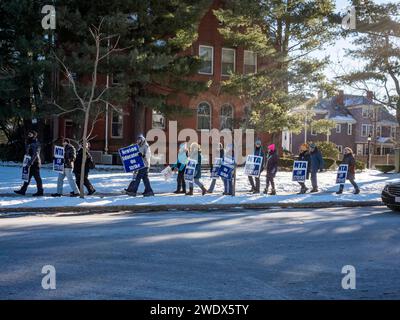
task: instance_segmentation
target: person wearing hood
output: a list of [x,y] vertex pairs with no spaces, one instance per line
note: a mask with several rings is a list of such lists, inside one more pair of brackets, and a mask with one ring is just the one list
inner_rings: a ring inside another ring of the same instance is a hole
[[275,144],[272,144],[268,146],[268,152],[266,156],[266,172],[267,170],[266,179],[266,187],[264,191],[264,194],[268,194],[268,190],[270,185],[271,185],[271,190],[270,195],[276,195],[276,192],[274,179],[278,170],[278,163],[279,157],[276,148]]
[[193,160],[197,160],[197,163],[195,168],[194,179],[194,183],[193,182],[189,182],[189,192],[186,193],[186,195],[191,196],[193,195],[194,184],[198,185],[202,191],[202,193],[203,197],[205,195],[207,191],[203,184],[202,184],[200,180],[201,176],[201,166],[202,160],[201,151],[201,147],[198,143],[194,142],[190,145],[189,152],[189,158]]
[[150,167],[151,151],[149,146],[144,136],[142,134],[137,137],[136,143],[139,147],[139,156],[143,158],[143,160],[145,167],[139,170],[138,171],[135,179],[131,183],[126,191],[132,196],[135,197],[137,194],[138,188],[142,179],[145,187],[143,195],[145,197],[155,196],[151,187],[150,182],[148,175]]
[[[223,144],[221,143],[219,143],[216,150],[216,154],[218,155],[220,159],[223,159],[224,157],[224,151]],[[207,192],[208,193],[213,193],[213,192],[215,188],[216,182],[218,178],[213,178],[209,188]],[[213,168],[211,165],[211,170],[210,170],[212,173]]]
[[[356,163],[352,149],[348,147],[347,146],[344,150],[344,155],[341,164],[346,164],[348,165],[348,169],[347,178],[353,186],[354,188],[354,194],[359,194],[360,190],[356,182],[355,181],[355,167]],[[344,184],[340,184],[339,190],[335,193],[339,194],[343,194]]]
[[318,171],[323,170],[324,168],[324,162],[321,153],[317,147],[314,143],[311,143],[309,152],[310,152],[311,164],[311,178],[312,188],[311,193],[318,192],[318,188],[317,175]]
[[37,192],[32,196],[43,196],[44,194],[42,180],[40,174],[41,159],[40,156],[41,146],[37,138],[37,132],[32,130],[28,132],[26,141],[25,150],[25,154],[31,157],[29,174],[28,181],[23,184],[19,190],[14,190],[15,193],[21,195],[25,195],[26,192],[32,178],[34,177],[37,187]]
[[181,143],[179,149],[177,158],[177,162],[171,166],[171,169],[178,171],[177,182],[177,188],[175,192],[173,193],[178,194],[186,194],[186,185],[184,177],[185,170],[188,159],[188,155],[187,144],[185,143]]
[[[229,179],[222,178],[224,185],[224,190],[223,195],[233,195],[233,176],[232,179],[229,180]],[[224,157],[223,162],[225,158],[229,158],[235,161],[234,156],[234,148],[233,144],[228,144],[224,153]]]
[[[264,152],[262,146],[261,140],[259,139],[258,138],[255,142],[254,156],[258,156],[262,157],[261,170],[260,175],[264,168],[264,160],[265,162],[264,156]],[[254,180],[252,176],[248,176],[248,179],[250,183],[251,187],[251,188],[250,192],[255,194],[260,193],[260,177],[253,177],[255,178]],[[254,181],[255,179],[255,183]]]
[[[309,151],[309,147],[307,143],[303,143],[299,148],[299,152],[298,161],[305,161],[308,163],[307,168],[306,179],[308,180],[310,175],[311,167],[311,157]],[[305,182],[297,182],[299,183],[301,187],[300,194],[302,194],[306,193],[308,189],[305,184]]]

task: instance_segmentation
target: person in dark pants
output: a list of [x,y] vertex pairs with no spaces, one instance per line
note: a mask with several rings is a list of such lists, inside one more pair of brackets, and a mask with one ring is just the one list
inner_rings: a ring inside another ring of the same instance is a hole
[[189,182],[189,192],[186,193],[186,195],[191,196],[193,196],[194,186],[195,183],[202,190],[202,194],[203,196],[206,194],[207,190],[204,186],[200,180],[201,176],[201,168],[202,160],[201,151],[201,147],[198,143],[194,142],[190,145],[189,152],[189,158],[193,160],[197,160],[197,163],[195,169],[194,178],[193,182]]
[[134,197],[137,195],[137,191],[142,179],[144,184],[145,188],[143,195],[145,197],[155,196],[151,187],[149,177],[148,179],[148,174],[150,167],[151,151],[149,146],[144,136],[140,134],[137,139],[137,143],[139,147],[139,154],[143,159],[145,167],[139,170],[138,171],[135,179],[131,183],[128,188],[127,191],[130,195]]
[[318,171],[323,170],[324,168],[324,162],[321,153],[317,147],[314,143],[310,143],[310,147],[311,167],[311,178],[312,188],[311,193],[318,192],[318,188],[317,175]]
[[186,166],[188,158],[188,152],[187,145],[186,143],[182,143],[179,148],[177,159],[177,162],[173,165],[170,167],[173,169],[177,171],[178,171],[177,182],[177,188],[175,192],[173,193],[178,194],[185,194],[186,192],[186,185],[184,177],[185,171]]
[[[95,165],[92,157],[89,151],[90,147],[90,143],[88,141],[87,145],[86,158],[85,166],[84,179],[84,185],[87,189],[88,193],[88,195],[93,195],[96,191],[91,183],[88,178],[89,172],[90,170],[95,168]],[[81,171],[81,167],[83,158],[83,146],[80,146],[82,147],[78,150],[77,155],[75,162],[73,171],[75,175],[75,178],[78,189],[80,190]]]
[[276,195],[276,192],[274,179],[278,170],[278,161],[279,159],[275,144],[272,144],[268,146],[268,152],[266,156],[266,172],[267,170],[266,179],[266,187],[264,191],[264,194],[268,194],[268,191],[270,184],[272,189],[271,190],[270,195]]
[[[224,148],[222,143],[219,143],[217,149],[216,148],[216,153],[219,157],[221,159],[225,158],[224,157]],[[207,191],[207,193],[213,193],[213,192],[215,188],[216,182],[218,178],[213,178],[211,182],[210,186]],[[212,165],[210,171],[212,172]]]
[[[348,169],[347,178],[353,186],[354,188],[354,194],[358,194],[360,193],[360,189],[355,181],[355,166],[356,164],[353,152],[351,148],[347,147],[344,150],[344,156],[342,161],[341,164],[346,164],[348,165]],[[340,184],[339,190],[335,193],[339,194],[343,194],[344,184]]]
[[[231,179],[222,178],[224,185],[224,190],[223,195],[229,195],[233,196],[233,187],[234,171],[233,171]],[[226,158],[233,162],[232,163],[234,168],[233,170],[235,170],[236,165],[235,158],[234,149],[234,145],[232,144],[228,144],[225,151],[224,152],[224,157],[223,161],[225,161],[225,157]]]
[[[311,168],[311,159],[309,151],[309,147],[307,143],[305,143],[300,146],[300,152],[298,157],[298,161],[305,161],[308,163],[307,168],[306,180],[308,180],[310,176]],[[298,182],[301,187],[301,189],[299,193],[302,194],[306,193],[308,189],[305,184],[305,182]]]
[[[255,194],[260,193],[260,177],[256,177],[248,176],[248,179],[250,183],[251,187],[251,188],[250,192]],[[255,144],[254,155],[262,157],[261,170],[260,175],[264,168],[264,154],[263,149],[261,144],[262,144],[260,139],[255,140]],[[255,179],[255,183],[254,181]]]
[[40,174],[41,159],[40,156],[41,146],[37,138],[37,132],[32,130],[28,132],[25,149],[25,154],[31,157],[29,175],[28,181],[24,183],[20,190],[14,190],[15,194],[25,195],[25,194],[30,183],[32,176],[35,180],[37,185],[37,192],[32,196],[43,196],[44,194],[42,180]]

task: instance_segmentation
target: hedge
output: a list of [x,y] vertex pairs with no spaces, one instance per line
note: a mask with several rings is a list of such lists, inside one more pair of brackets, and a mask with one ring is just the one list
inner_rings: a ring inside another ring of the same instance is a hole
[[335,160],[330,158],[325,158],[323,159],[324,161],[324,169],[330,169],[335,162]]
[[394,165],[390,165],[380,164],[382,165],[377,164],[376,166],[375,164],[375,168],[380,171],[384,173],[387,173],[394,170],[395,168],[395,166]]

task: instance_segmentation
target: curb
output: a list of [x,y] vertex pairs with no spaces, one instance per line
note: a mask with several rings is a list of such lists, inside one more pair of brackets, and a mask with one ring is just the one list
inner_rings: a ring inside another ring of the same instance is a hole
[[[28,215],[36,215],[52,213],[67,213],[75,212],[84,215],[125,211],[129,211],[133,213],[169,211],[225,211],[233,209],[253,209],[257,210],[264,209],[280,208],[284,209],[311,208],[315,209],[322,208],[344,207],[344,208],[381,206],[384,204],[380,201],[365,201],[361,202],[347,201],[342,202],[326,202],[290,203],[257,203],[235,204],[215,204],[193,205],[181,205],[177,204],[171,205],[134,205],[112,206],[96,206],[90,207],[86,206],[80,207],[65,207],[13,208],[0,208],[0,218],[16,216],[12,213],[24,213]],[[21,214],[16,215],[21,217]]]

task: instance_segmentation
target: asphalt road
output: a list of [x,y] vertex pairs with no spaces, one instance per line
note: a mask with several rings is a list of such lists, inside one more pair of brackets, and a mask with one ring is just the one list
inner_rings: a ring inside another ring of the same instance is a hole
[[[179,212],[136,214],[125,213],[81,216],[62,214],[55,216],[28,216],[0,218],[0,299],[400,299],[400,215],[393,213],[382,207],[367,208],[352,208],[242,211],[220,212]],[[344,276],[341,272],[344,265],[353,265],[356,271],[356,290],[343,290],[341,283]],[[41,272],[44,265],[53,265],[56,271],[56,290],[44,290],[41,285],[44,276]]]

